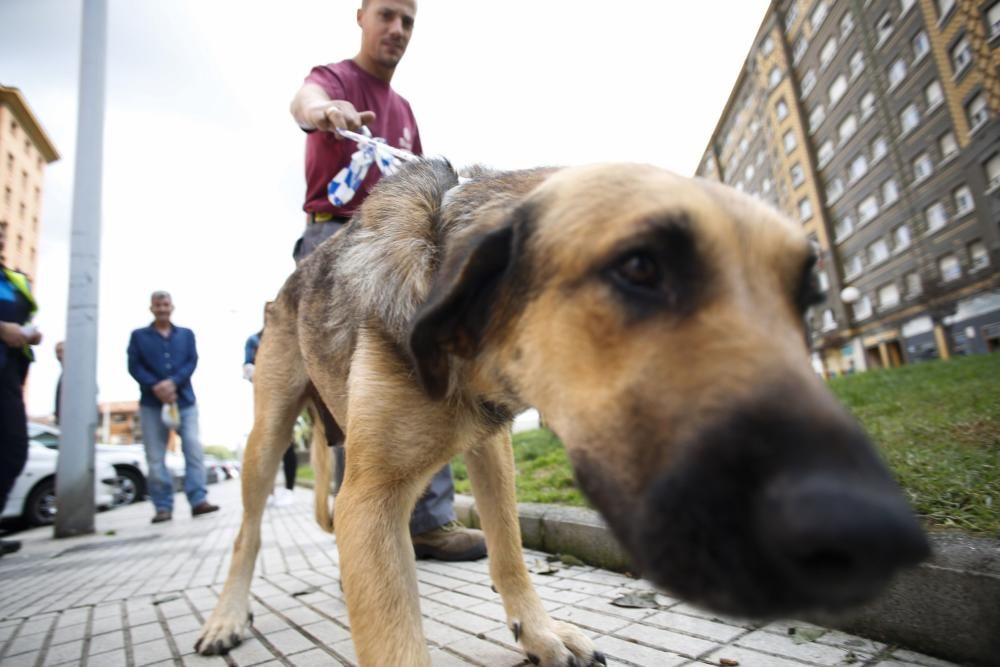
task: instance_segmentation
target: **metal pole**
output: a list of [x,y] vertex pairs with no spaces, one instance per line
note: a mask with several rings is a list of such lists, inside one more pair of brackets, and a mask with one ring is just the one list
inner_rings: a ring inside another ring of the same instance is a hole
[[83,4],[77,133],[70,254],[70,266],[63,390],[61,396],[61,433],[57,472],[57,508],[54,531],[57,538],[94,533],[94,481],[95,438],[97,422],[97,394],[96,369],[101,213],[102,161],[105,87],[105,62],[107,19],[107,0],[83,0]]

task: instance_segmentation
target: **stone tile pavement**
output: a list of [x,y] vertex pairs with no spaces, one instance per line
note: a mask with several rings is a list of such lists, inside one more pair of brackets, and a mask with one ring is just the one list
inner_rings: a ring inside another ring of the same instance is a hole
[[[227,656],[207,658],[195,655],[192,649],[200,625],[213,606],[226,575],[230,549],[240,521],[239,483],[233,480],[210,487],[210,497],[224,507],[218,514],[192,519],[182,496],[178,495],[173,522],[153,526],[148,502],[97,515],[97,535],[65,540],[53,540],[51,528],[21,532],[22,552],[0,558],[0,662],[4,667],[188,665],[271,666],[356,665],[346,610],[338,584],[338,557],[332,537],[318,529],[311,518],[311,492],[298,489],[294,506],[267,510],[263,527],[263,544],[251,593],[255,616],[252,636]],[[656,608],[622,608],[610,603],[625,594],[653,595],[650,586],[626,576],[585,566],[554,566],[546,563],[545,553],[527,551],[526,556],[540,594],[553,617],[580,625],[609,658],[609,664],[669,667],[684,665],[732,665],[770,667],[857,665],[885,667],[945,667],[949,663],[895,647],[793,621],[760,624],[720,617],[662,595],[655,595]],[[425,631],[436,667],[527,665],[505,626],[502,604],[491,589],[486,561],[452,564],[422,560],[418,565]]]

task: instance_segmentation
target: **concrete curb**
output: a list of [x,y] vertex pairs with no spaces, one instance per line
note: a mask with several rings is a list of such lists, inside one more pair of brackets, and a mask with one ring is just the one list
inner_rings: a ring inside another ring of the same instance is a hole
[[[988,665],[1000,665],[1000,540],[972,537],[955,533],[931,533],[933,555],[930,560],[899,575],[878,599],[852,612],[835,616],[819,615],[805,619],[827,627],[833,627],[883,642],[900,645],[951,660]],[[523,503],[518,506],[524,547],[552,553],[571,555],[588,564],[620,572],[630,570],[629,559],[597,512],[589,509]],[[480,527],[473,497],[456,495],[455,510],[458,517],[467,526]]]

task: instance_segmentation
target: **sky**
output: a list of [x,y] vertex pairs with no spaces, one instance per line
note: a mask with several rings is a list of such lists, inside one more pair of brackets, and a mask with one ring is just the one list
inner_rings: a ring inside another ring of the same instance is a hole
[[[252,426],[252,390],[241,374],[245,339],[261,327],[263,308],[294,268],[290,250],[302,231],[304,137],[288,113],[289,102],[312,66],[353,57],[361,41],[354,15],[360,0],[289,0],[279,3],[254,3],[243,0],[108,0],[108,23],[98,341],[99,401],[137,400],[139,389],[127,372],[126,351],[130,331],[150,323],[149,293],[163,288],[174,295],[174,323],[195,330],[200,360],[194,377],[203,443],[239,448]],[[591,0],[421,0],[411,44],[391,83],[413,106],[426,154],[446,156],[457,167],[478,164],[504,169],[603,162],[646,162],[692,176],[729,96],[769,2],[765,0]],[[28,415],[50,415],[59,368],[52,347],[65,336],[75,152],[81,9],[80,0],[0,0],[0,83],[20,89],[62,157],[46,169],[35,292],[41,307],[35,321],[45,336],[29,378]]]

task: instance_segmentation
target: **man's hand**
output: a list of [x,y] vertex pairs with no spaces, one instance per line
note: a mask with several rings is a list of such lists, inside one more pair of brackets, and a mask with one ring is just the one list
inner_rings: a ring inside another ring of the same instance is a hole
[[255,368],[254,364],[250,363],[246,363],[243,367],[243,378],[253,383],[254,368]]
[[334,131],[338,128],[355,131],[375,120],[375,114],[371,111],[358,112],[350,102],[345,100],[316,101],[305,109],[305,119],[310,126],[321,131],[334,132],[334,137],[339,140],[343,138]]
[[176,386],[171,379],[164,379],[154,385],[152,389],[156,397],[163,403],[171,403],[175,402],[177,398],[176,391]]
[[0,322],[0,338],[7,346],[18,348],[29,343],[29,337],[22,326],[16,323],[8,322]]

